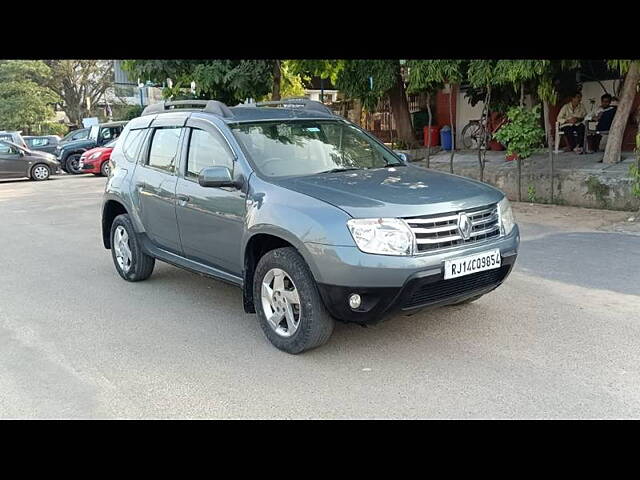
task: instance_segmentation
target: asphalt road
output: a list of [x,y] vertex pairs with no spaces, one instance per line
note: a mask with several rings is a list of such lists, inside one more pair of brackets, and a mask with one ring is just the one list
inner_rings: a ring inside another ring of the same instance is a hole
[[516,269],[503,286],[473,304],[394,318],[374,328],[338,324],[328,345],[295,357],[276,350],[264,337],[253,315],[243,313],[240,289],[159,262],[150,280],[134,284],[124,282],[115,272],[109,252],[101,246],[99,209],[105,179],[85,175],[77,177],[57,177],[46,182],[0,181],[0,418],[640,418],[640,236],[601,228],[630,214],[549,207],[517,206],[523,241]]

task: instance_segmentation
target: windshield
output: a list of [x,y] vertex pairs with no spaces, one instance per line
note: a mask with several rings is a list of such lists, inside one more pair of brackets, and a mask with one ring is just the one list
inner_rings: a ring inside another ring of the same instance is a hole
[[88,137],[93,140],[97,140],[98,138],[99,126],[97,125],[92,125],[90,128],[89,132]]
[[117,142],[117,137],[116,139],[112,140],[103,146],[108,147],[114,147]]
[[233,132],[253,161],[260,173],[270,177],[299,176],[335,171],[379,168],[404,164],[378,142],[372,139],[355,127],[345,122],[332,121],[298,120],[296,121],[280,121],[240,124],[232,127]]

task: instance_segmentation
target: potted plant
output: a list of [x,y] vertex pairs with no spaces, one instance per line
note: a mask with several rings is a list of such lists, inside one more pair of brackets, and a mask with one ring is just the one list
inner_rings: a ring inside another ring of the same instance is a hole
[[541,146],[545,132],[540,126],[540,108],[538,104],[537,106],[530,110],[525,107],[518,106],[510,108],[507,113],[507,121],[492,137],[507,147],[507,160],[520,159],[528,158],[537,147]]

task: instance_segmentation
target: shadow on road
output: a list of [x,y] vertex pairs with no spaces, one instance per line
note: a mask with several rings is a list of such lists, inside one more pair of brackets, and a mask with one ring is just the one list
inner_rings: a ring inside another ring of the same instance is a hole
[[640,295],[640,256],[637,249],[640,242],[637,236],[615,233],[579,232],[549,234],[543,237],[529,240],[523,239],[520,249],[516,269],[537,276],[589,288],[604,289],[626,294]]

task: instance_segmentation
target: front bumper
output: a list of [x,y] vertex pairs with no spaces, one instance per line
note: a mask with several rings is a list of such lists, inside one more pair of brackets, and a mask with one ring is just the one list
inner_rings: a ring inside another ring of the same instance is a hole
[[[345,271],[335,268],[331,261],[331,255],[327,255],[324,262],[315,266],[319,271],[318,287],[326,307],[334,317],[341,320],[363,324],[375,324],[393,312],[408,311],[457,303],[476,296],[482,295],[496,288],[508,277],[516,261],[519,244],[519,232],[517,226],[510,235],[488,242],[461,249],[430,255],[410,257],[397,257],[361,254],[360,261],[342,266],[353,274],[352,281],[347,283],[341,281],[345,276]],[[473,254],[499,247],[501,254],[501,268],[488,270],[444,281],[444,260]],[[354,293],[360,294],[362,301],[361,307],[353,309],[349,306],[348,297]],[[329,278],[335,278],[337,282],[325,281]]]
[[84,173],[99,173],[100,169],[99,164],[89,163],[84,163],[81,168]]

